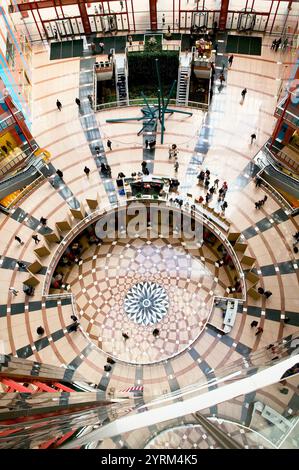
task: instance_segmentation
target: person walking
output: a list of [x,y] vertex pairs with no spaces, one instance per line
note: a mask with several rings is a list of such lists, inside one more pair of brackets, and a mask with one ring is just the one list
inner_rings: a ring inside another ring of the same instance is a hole
[[24,243],[19,236],[15,236],[15,240],[21,245],[25,244]]
[[13,293],[14,296],[18,296],[17,295],[19,291],[13,287],[9,287],[9,291]]
[[78,321],[74,321],[74,322],[69,328],[70,333],[71,331],[75,331],[75,333],[78,329],[80,324]]
[[268,198],[266,194],[263,199],[260,201],[262,207],[264,205]]
[[254,140],[256,140],[256,134],[254,133],[252,134],[251,134],[250,138],[251,136],[251,145],[252,145]]
[[199,174],[197,176],[198,182],[199,184],[204,182],[205,177],[205,173],[202,169]]
[[160,336],[159,335],[159,329],[155,328],[152,333],[154,337]]
[[271,46],[271,49],[274,50],[276,45],[276,39],[274,39]]
[[149,146],[149,142],[147,138],[145,141],[145,147],[147,150]]
[[102,42],[99,43],[100,50],[100,54],[103,54],[104,50],[104,43]]
[[74,322],[78,321],[78,319],[75,315],[71,315],[71,317],[70,317]]
[[126,342],[129,338],[129,337],[127,333],[122,333],[122,336]]
[[112,143],[108,138],[107,143],[107,147],[110,148],[108,149],[112,151]]
[[219,179],[218,178],[214,180],[214,187],[218,189]]
[[222,209],[223,214],[224,214],[226,209],[228,206],[227,202],[225,201],[224,201],[221,207]]
[[108,357],[107,358],[107,363],[111,364],[111,365],[115,364],[115,362],[112,358]]
[[261,327],[257,327],[257,330],[255,334],[256,336],[263,333],[263,328]]
[[179,162],[177,160],[174,164],[174,170],[177,174],[179,166]]
[[42,336],[43,335],[45,331],[43,327],[41,326],[39,326],[36,331],[38,335]]
[[80,108],[81,104],[81,102],[79,98],[76,98],[75,101],[79,108]]
[[32,239],[36,242],[34,243],[37,244],[41,241],[38,237],[37,234],[33,234],[35,235],[32,235]]
[[228,185],[226,181],[225,181],[222,186],[222,188],[224,191],[224,193],[226,193],[228,189]]
[[122,0],[120,2],[121,9],[122,11],[124,7],[123,2]]
[[261,207],[261,201],[257,201],[256,203],[255,201],[255,207],[256,209],[260,209]]
[[275,51],[276,53],[281,44],[282,40],[280,37],[276,42],[275,47]]
[[262,182],[262,179],[260,177],[256,176],[255,180],[255,184],[256,188],[261,186]]
[[252,328],[257,326],[258,324],[258,322],[254,320],[255,321],[252,321],[250,325],[251,327]]
[[234,56],[232,55],[230,55],[228,59],[229,68],[230,67],[231,67],[233,63]]
[[224,74],[222,72],[219,77],[219,78],[221,85],[222,85],[225,80]]
[[25,269],[26,270],[27,269],[26,265],[22,262],[21,261],[17,261],[16,263],[20,269]]
[[269,291],[265,291],[264,294],[264,295],[266,298],[267,299],[272,296],[272,292],[268,290]]
[[10,147],[10,150],[13,150],[13,146],[11,145],[10,141],[6,140],[6,144],[9,149]]
[[145,171],[147,167],[147,163],[146,161],[142,161],[141,163],[142,171],[143,174],[147,174],[146,173]]
[[59,111],[61,111],[62,105],[62,104],[57,98],[56,105]]
[[243,102],[247,93],[247,89],[245,88],[244,88],[241,93],[242,98]]
[[40,220],[41,223],[44,227],[47,223],[47,219],[43,217],[41,217]]
[[163,14],[162,19],[162,26],[165,26],[165,14]]
[[84,173],[85,173],[87,177],[89,177],[90,171],[90,170],[86,165],[84,168]]

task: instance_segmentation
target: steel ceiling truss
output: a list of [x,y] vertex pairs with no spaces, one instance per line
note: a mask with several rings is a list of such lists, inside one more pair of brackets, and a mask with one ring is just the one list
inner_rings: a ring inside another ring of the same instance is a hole
[[[135,32],[135,20],[133,0],[124,0],[124,6],[123,10],[116,12],[113,11],[113,4],[119,4],[119,0],[51,0],[29,1],[22,3],[18,0],[18,3],[12,7],[14,12],[21,12],[25,18],[26,13],[31,12],[33,18],[41,40],[43,40],[45,37],[49,38],[49,31],[47,31],[46,25],[50,25],[59,20],[73,20],[77,25],[78,29],[78,33],[69,32],[65,31],[65,36],[77,34],[90,34],[98,32],[96,31],[92,31],[90,20],[91,18],[96,24],[96,18],[106,17],[110,15],[114,15],[122,19],[122,26],[123,24],[123,18],[126,17],[127,21],[127,28],[129,32],[131,30],[129,12],[133,21],[133,29]],[[55,8],[56,18],[42,19],[40,12],[41,10],[50,8]],[[75,15],[72,17],[65,15],[63,8],[65,6],[74,6],[77,5],[80,15]],[[106,9],[105,13],[103,7],[97,14],[89,14],[86,7],[91,5],[90,4],[102,5]],[[77,23],[81,20],[84,31],[81,31]],[[72,25],[71,26],[70,30],[73,30]]]

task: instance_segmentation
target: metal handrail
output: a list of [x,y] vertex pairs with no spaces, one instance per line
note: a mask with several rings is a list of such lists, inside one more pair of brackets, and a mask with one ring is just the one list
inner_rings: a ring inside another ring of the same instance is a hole
[[[27,170],[32,166],[37,167],[35,164],[39,163],[44,159],[40,156],[37,157],[32,155],[35,155],[32,153],[30,157],[27,158],[27,164],[23,169],[23,170],[18,173],[18,176],[25,172]],[[4,179],[0,182],[0,185],[6,183],[11,180],[15,178],[17,175],[15,174],[13,175],[11,175]]]
[[35,143],[33,146],[33,151],[28,155],[27,156],[26,150],[24,150],[18,154],[13,158],[12,158],[7,162],[4,165],[0,166],[0,176],[5,174],[7,171],[5,170],[7,170],[14,167],[16,163],[17,163],[23,160],[24,161],[28,159],[28,160],[32,157],[34,153],[38,148],[38,147]]
[[[96,107],[95,112],[107,109],[111,109],[121,107],[135,107],[144,105],[144,101],[141,97],[136,99],[128,99],[128,105],[124,106],[123,102],[117,101],[99,104]],[[170,99],[169,104],[178,107],[188,107],[198,109],[202,109],[203,111],[207,111],[208,107],[207,103],[203,103],[191,101],[189,101],[185,104],[177,104],[176,99]],[[147,98],[148,103],[154,105],[158,106],[157,98]]]
[[[143,52],[145,48],[145,45],[143,44],[137,44],[135,45],[130,45],[126,46],[126,53],[135,52]],[[179,54],[181,51],[181,46],[178,44],[169,44],[167,43],[163,44],[162,42],[162,50],[167,51],[179,51]]]
[[14,200],[10,202],[10,203],[5,209],[9,211],[11,207],[15,205],[19,202],[19,203],[26,197],[34,190],[35,190],[38,185],[44,180],[44,176],[42,175],[41,175],[29,185],[24,188],[20,194],[18,194]]
[[[197,382],[183,387],[163,395],[163,400],[174,399],[179,395],[184,394],[189,394],[199,390],[217,384],[220,379],[224,379],[228,376],[228,380],[232,380],[229,376],[235,372],[243,372],[246,377],[247,373],[247,370],[251,368],[261,368],[274,365],[273,358],[278,354],[280,354],[279,359],[283,359],[285,357],[291,355],[288,349],[294,339],[298,339],[298,333],[294,333],[288,340],[284,339],[279,340],[272,344],[276,351],[280,347],[280,352],[273,352],[265,346],[262,348],[250,353],[246,358],[243,357],[234,361],[229,364],[215,369],[211,368],[211,370],[207,372],[206,376]],[[162,399],[159,397],[151,401],[151,406],[155,406],[156,402]],[[213,373],[216,376],[209,378],[208,375]]]
[[267,143],[264,147],[264,148],[266,151],[267,157],[269,156],[272,161],[268,160],[270,166],[271,165],[273,169],[282,175],[282,176],[287,178],[294,183],[298,184],[298,180],[295,178],[283,172],[275,166],[276,162],[275,156],[267,146]]
[[[274,145],[271,147],[277,149],[277,153],[272,152],[267,143],[266,142],[265,146],[267,150],[273,159],[274,160],[280,163],[283,161],[284,162],[287,164],[290,163],[285,160],[289,159],[291,163],[292,161],[294,164],[294,171],[298,170],[299,166],[299,164],[295,161],[285,152]],[[278,157],[276,156],[281,157],[282,160],[275,158]]]
[[262,175],[264,172],[264,168],[262,168],[256,175],[256,177],[261,179],[263,185],[270,191],[273,197],[277,200],[279,204],[283,206],[287,213],[291,214],[295,210],[283,196],[279,193],[277,189],[273,187],[270,183],[265,180]]

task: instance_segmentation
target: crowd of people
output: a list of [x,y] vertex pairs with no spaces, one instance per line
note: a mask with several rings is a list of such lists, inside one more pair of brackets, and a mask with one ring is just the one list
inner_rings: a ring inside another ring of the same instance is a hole
[[289,44],[288,38],[285,38],[283,41],[281,37],[278,39],[274,39],[270,48],[276,52],[277,52],[279,48],[282,50],[286,50]]
[[217,211],[219,208],[221,213],[224,217],[228,204],[225,200],[226,194],[228,189],[228,185],[226,180],[219,189],[219,178],[216,178],[211,184],[211,175],[210,170],[206,169],[205,171],[201,170],[197,177],[198,181],[198,185],[203,186],[205,193],[205,197],[201,196],[198,198],[197,202],[209,206],[213,199],[217,197],[217,204],[214,205]]

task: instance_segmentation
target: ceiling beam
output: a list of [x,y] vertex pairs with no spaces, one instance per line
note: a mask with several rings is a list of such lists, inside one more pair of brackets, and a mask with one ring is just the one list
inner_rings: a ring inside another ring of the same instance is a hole
[[[21,12],[47,8],[64,6],[84,4],[93,3],[106,3],[119,2],[119,0],[102,0],[102,2],[98,0],[44,0],[35,1],[31,2],[29,1],[25,3],[19,3],[12,8],[14,12],[20,11]],[[118,13],[121,14],[121,12]]]

